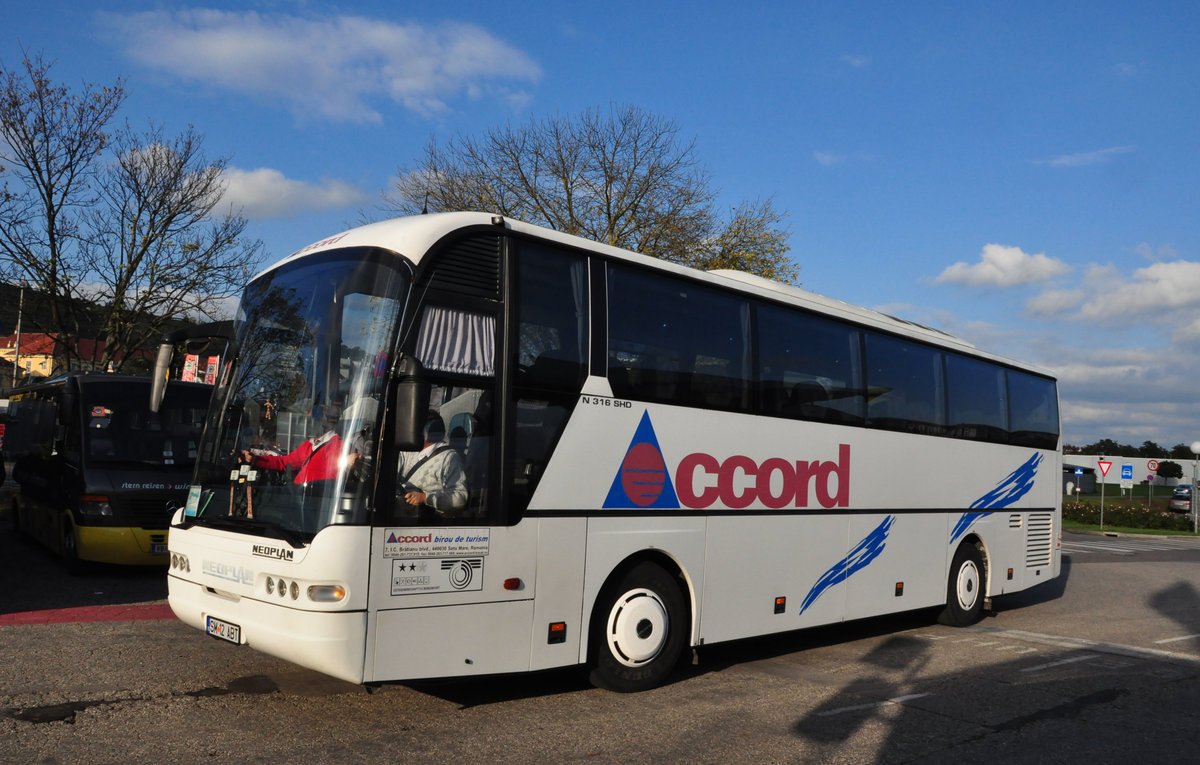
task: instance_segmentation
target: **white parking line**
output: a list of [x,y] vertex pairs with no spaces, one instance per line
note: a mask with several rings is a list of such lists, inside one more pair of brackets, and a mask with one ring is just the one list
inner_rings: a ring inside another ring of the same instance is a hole
[[1200,664],[1200,657],[1192,654],[1174,652],[1166,650],[1078,638],[1043,634],[993,627],[977,627],[978,631],[997,636],[1069,649],[1082,650],[1136,659],[1152,659],[1194,667]]
[[932,695],[928,693],[920,693],[918,694],[911,694],[873,703],[849,706],[821,712],[816,716],[824,717],[847,713],[873,709],[900,704],[912,700]]
[[1191,640],[1196,638],[1200,638],[1200,634],[1191,634],[1193,635],[1188,635],[1172,638],[1155,641],[1155,644],[1163,644]]
[[1056,667],[1094,659],[1098,658],[1099,654],[1084,654],[1076,656],[1070,657],[1056,661],[1021,669],[1020,672],[1025,673],[1030,672],[1034,672]]

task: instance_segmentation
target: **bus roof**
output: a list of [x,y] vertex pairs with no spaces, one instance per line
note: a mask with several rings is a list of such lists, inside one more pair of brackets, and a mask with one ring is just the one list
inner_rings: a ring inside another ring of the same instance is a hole
[[940,330],[749,273],[726,269],[702,271],[492,213],[476,212],[450,212],[395,218],[350,229],[302,248],[273,265],[272,269],[292,260],[320,252],[348,247],[376,247],[393,251],[418,264],[423,254],[444,237],[465,227],[494,226],[579,249],[704,281],[719,287],[761,296],[847,319],[861,325],[871,326],[945,346],[955,347],[1014,366],[1030,369],[1049,376],[1048,372],[979,349],[969,342]]

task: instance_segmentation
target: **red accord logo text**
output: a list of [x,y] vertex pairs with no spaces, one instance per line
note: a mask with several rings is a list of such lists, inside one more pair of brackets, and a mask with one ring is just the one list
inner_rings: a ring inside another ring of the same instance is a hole
[[768,458],[760,464],[748,456],[734,455],[721,461],[709,454],[695,453],[685,456],[679,463],[675,476],[675,488],[681,506],[695,509],[706,508],[718,503],[734,509],[746,508],[756,502],[773,509],[809,507],[812,499],[822,508],[846,507],[849,503],[850,445],[840,444],[837,461],[792,461],[781,458]]

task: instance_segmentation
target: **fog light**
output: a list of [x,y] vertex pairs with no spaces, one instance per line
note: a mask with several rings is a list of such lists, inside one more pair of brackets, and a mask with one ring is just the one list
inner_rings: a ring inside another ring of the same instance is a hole
[[278,593],[281,598],[286,597],[287,591],[287,585],[284,580],[280,579],[278,582]]
[[299,587],[297,582],[293,581],[290,586],[289,594],[292,600],[297,600],[299,593]]
[[266,582],[266,590],[269,595],[274,593],[274,581],[271,577],[267,577]]

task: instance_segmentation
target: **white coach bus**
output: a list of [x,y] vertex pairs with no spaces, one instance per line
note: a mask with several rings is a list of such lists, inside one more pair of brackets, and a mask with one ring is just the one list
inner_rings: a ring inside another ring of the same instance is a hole
[[[178,617],[198,630],[357,683],[529,671],[585,663],[595,684],[622,692],[662,683],[689,647],[914,609],[940,607],[942,622],[965,626],[978,620],[988,598],[1047,582],[1060,573],[1060,474],[1058,400],[1054,378],[934,330],[739,272],[700,272],[486,213],[454,213],[398,219],[353,229],[300,250],[252,280],[239,305],[232,351],[215,390],[189,498],[170,527],[169,602]],[[445,452],[446,500],[406,501],[413,451]],[[431,412],[441,424],[423,434]]]

